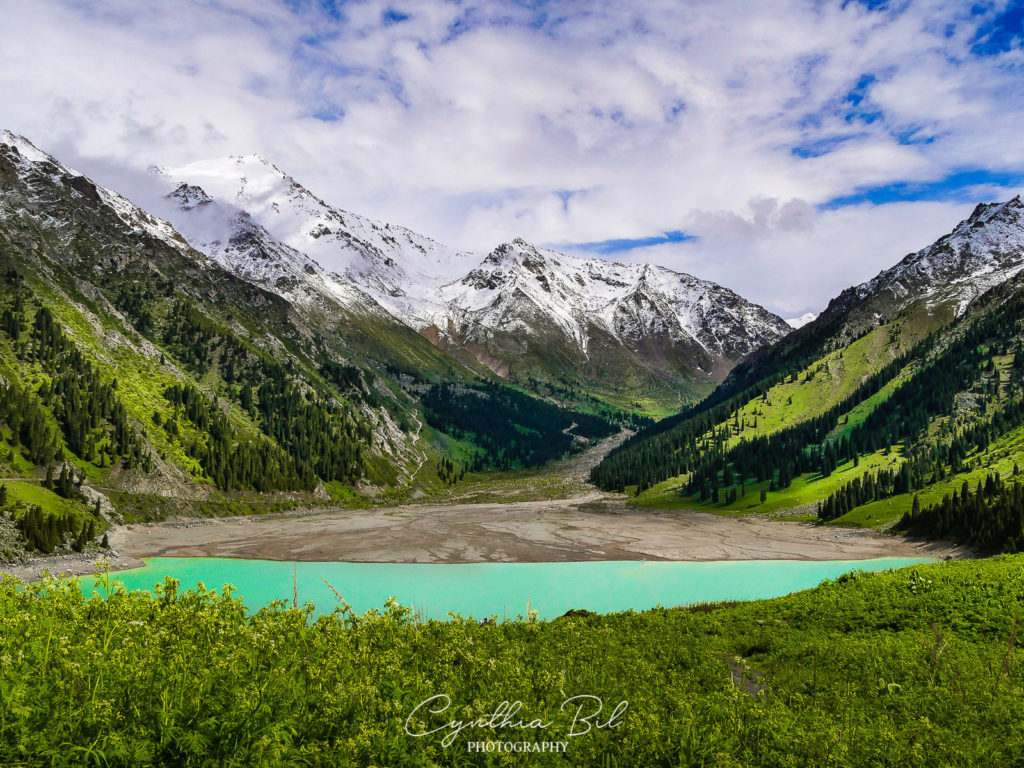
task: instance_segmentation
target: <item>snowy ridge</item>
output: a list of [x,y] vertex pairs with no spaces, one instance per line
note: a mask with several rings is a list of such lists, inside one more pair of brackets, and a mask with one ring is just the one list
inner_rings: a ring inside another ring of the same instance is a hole
[[441,347],[462,346],[496,370],[508,370],[502,358],[529,350],[542,356],[552,353],[562,362],[588,360],[593,338],[600,338],[607,358],[608,345],[627,353],[614,356],[619,366],[651,365],[673,379],[699,369],[706,376],[720,373],[757,348],[774,342],[790,330],[783,320],[718,285],[657,266],[617,263],[571,256],[536,248],[520,239],[500,246],[485,257],[455,250],[409,230],[332,207],[259,155],[236,156],[169,169],[155,169],[155,216],[61,164],[23,138],[6,133],[1,136],[19,173],[31,185],[32,174],[41,174],[84,198],[92,196],[132,229],[156,237],[184,252],[193,247],[195,258],[210,258],[241,278],[275,292],[298,306],[328,312],[341,307],[403,322]]
[[786,323],[794,329],[798,329],[816,320],[817,314],[812,312],[808,312],[797,318],[787,318]]
[[[74,180],[83,180],[94,188],[100,199],[121,221],[134,231],[145,233],[162,241],[180,251],[188,250],[188,243],[175,230],[171,224],[148,213],[114,191],[96,184],[77,171],[61,163],[36,147],[28,139],[3,129],[0,133],[0,146],[5,146],[12,150],[9,155],[22,177],[30,177],[34,173],[41,173],[80,196],[84,196],[88,193],[75,184]],[[67,185],[65,180],[73,180]]]
[[317,295],[330,297],[348,306],[365,302],[365,298],[350,284],[332,278],[315,260],[274,238],[245,211],[211,198],[200,188],[193,185],[182,184],[166,197],[188,215],[177,216],[179,230],[197,250],[201,250],[231,272],[249,281],[271,290],[298,304],[308,304],[316,300]]
[[525,307],[548,315],[567,337],[586,351],[591,326],[596,326],[633,350],[645,339],[658,338],[671,344],[690,340],[714,356],[736,359],[765,344],[773,342],[789,331],[783,320],[719,285],[654,265],[619,263],[571,256],[535,247],[520,239],[496,248],[480,265],[461,280],[440,288],[440,294],[450,313],[433,319],[440,329],[448,319],[508,330],[510,326],[521,325]]
[[535,248],[520,239],[498,247],[485,258],[451,249],[410,230],[331,207],[259,155],[245,155],[159,171],[177,186],[169,198],[175,205],[165,213],[194,246],[201,248],[229,269],[294,299],[303,281],[316,284],[318,292],[347,292],[348,302],[359,301],[351,288],[417,331],[425,332],[439,343],[486,342],[491,331],[516,334],[528,340],[540,325],[554,325],[571,345],[587,354],[592,329],[596,328],[631,349],[654,337],[664,344],[692,342],[716,359],[736,360],[784,335],[789,329],[781,319],[717,285],[659,267],[580,258]]
[[[254,224],[292,258],[299,253],[307,259],[301,268],[312,267],[319,276],[316,280],[331,291],[340,291],[352,299],[352,284],[405,323],[414,325],[424,309],[435,301],[431,288],[462,275],[479,259],[471,254],[457,251],[409,230],[332,207],[259,155],[253,154],[195,163],[178,168],[161,168],[157,172],[177,185],[172,197],[178,204],[165,213],[193,244],[202,244],[213,257],[244,271],[250,268],[239,261],[239,251],[229,260],[225,251],[228,243]],[[207,211],[212,208],[224,209],[212,215]]]
[[907,256],[892,268],[883,271],[873,279],[844,292],[837,301],[848,307],[851,300],[884,299],[899,309],[924,298],[932,305],[950,305],[957,316],[962,315],[973,300],[993,286],[1003,283],[1024,268],[1024,203],[1019,195],[1006,202],[979,204],[969,218],[959,223],[952,231],[928,247]]

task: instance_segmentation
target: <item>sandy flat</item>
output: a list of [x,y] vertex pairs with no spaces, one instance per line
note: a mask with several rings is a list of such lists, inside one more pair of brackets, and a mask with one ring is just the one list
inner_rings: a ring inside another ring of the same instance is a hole
[[589,560],[671,560],[692,561],[770,559],[826,560],[889,557],[963,557],[968,551],[942,542],[926,542],[869,531],[751,518],[733,518],[698,512],[658,512],[628,508],[623,500],[596,494],[565,500],[455,505],[414,505],[364,510],[335,510],[302,515],[291,514],[207,520],[186,520],[116,529],[110,541],[127,561],[154,556],[210,556],[279,560],[429,563],[585,561]]

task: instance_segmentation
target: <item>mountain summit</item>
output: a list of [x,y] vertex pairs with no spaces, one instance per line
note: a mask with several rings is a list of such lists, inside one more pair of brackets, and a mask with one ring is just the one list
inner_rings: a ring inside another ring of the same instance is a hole
[[485,257],[453,249],[408,229],[332,207],[258,154],[248,154],[158,171],[175,185],[164,214],[191,243],[234,272],[299,303],[313,294],[373,312],[383,311],[450,353],[470,356],[504,377],[597,392],[614,404],[630,406],[650,398],[666,407],[679,405],[681,394],[689,400],[711,389],[741,358],[779,339],[791,329],[782,319],[717,284],[652,265],[626,264],[570,256],[536,247],[520,239],[499,246]]
[[698,383],[720,379],[734,364],[756,348],[774,342],[789,330],[781,319],[719,285],[658,266],[620,263],[576,257],[538,248],[518,238],[495,249],[461,280],[442,287],[439,294],[448,310],[443,322],[433,327],[457,341],[486,346],[490,354],[504,360],[531,353],[539,357],[559,354],[576,359],[578,366],[619,356],[669,379],[689,376]]
[[270,251],[302,253],[311,263],[304,266],[331,277],[335,282],[352,284],[410,326],[432,300],[430,288],[463,275],[478,259],[473,255],[452,249],[407,229],[332,207],[261,156],[253,154],[193,163],[179,168],[161,168],[158,172],[178,185],[171,196],[176,205],[165,213],[191,242],[234,270],[247,270],[239,243],[251,239],[254,226],[265,244],[274,243]]
[[891,268],[884,270],[871,280],[846,290],[830,302],[820,319],[825,323],[841,315],[853,332],[862,332],[865,328],[891,318],[916,304],[926,305],[933,313],[954,317],[962,316],[970,303],[990,288],[1006,281],[1024,267],[1024,203],[1019,195],[1005,202],[979,204],[969,217],[931,245],[905,257]]

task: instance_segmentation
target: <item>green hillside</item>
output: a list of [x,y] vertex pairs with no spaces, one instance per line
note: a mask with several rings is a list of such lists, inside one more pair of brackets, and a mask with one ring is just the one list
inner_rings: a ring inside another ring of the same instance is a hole
[[[727,514],[767,514],[855,526],[888,527],[916,508],[926,511],[922,519],[904,521],[900,527],[922,535],[936,535],[934,516],[927,511],[968,484],[972,491],[989,479],[1011,481],[1024,461],[1024,400],[1022,396],[1024,283],[1017,277],[978,300],[967,315],[947,326],[936,328],[936,315],[918,305],[844,346],[831,350],[798,369],[777,371],[735,395],[707,403],[632,438],[592,472],[592,479],[603,488],[632,491],[637,505],[673,509],[692,509]],[[943,534],[991,550],[1016,550],[1021,522],[999,523],[999,532],[981,536],[947,523]],[[997,525],[980,519],[1011,513],[977,512],[974,527]],[[1012,504],[1011,500],[995,501],[1001,490],[991,490],[986,504]]]

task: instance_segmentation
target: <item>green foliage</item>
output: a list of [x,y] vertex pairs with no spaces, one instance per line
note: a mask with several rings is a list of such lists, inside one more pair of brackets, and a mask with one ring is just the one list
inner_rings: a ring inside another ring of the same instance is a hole
[[20,445],[24,450],[27,457],[35,464],[45,465],[55,460],[62,451],[58,432],[50,416],[38,397],[12,381],[4,382],[0,380],[0,421],[9,427],[15,445]]
[[[1017,640],[1024,599],[1024,560],[1016,557],[915,567],[877,574],[852,573],[812,590],[773,600],[599,616],[580,611],[551,622],[519,621],[486,625],[464,620],[415,622],[407,609],[392,604],[359,617],[344,609],[312,621],[309,610],[279,603],[250,616],[231,592],[181,591],[172,579],[150,593],[118,591],[102,576],[97,589],[110,597],[85,599],[74,581],[25,585],[6,579],[0,588],[0,763],[20,765],[364,766],[521,764],[466,751],[468,739],[543,741],[567,730],[572,716],[558,708],[573,695],[599,696],[609,710],[622,699],[629,703],[621,726],[572,738],[566,755],[530,756],[530,764],[596,766],[858,766],[1015,765],[1024,760],[1024,666]],[[451,710],[432,719],[413,718],[412,728],[486,716],[503,700],[523,702],[523,713],[554,721],[547,731],[478,730],[461,736],[446,750],[436,737],[409,738],[402,728],[416,705],[439,692],[451,696]]]
[[1024,488],[1017,482],[1008,485],[998,474],[989,474],[983,483],[979,480],[973,492],[965,480],[959,493],[946,494],[940,503],[922,509],[916,495],[914,506],[898,523],[898,528],[919,535],[962,542],[983,552],[1024,552]]
[[[911,359],[910,354],[903,354],[884,366],[864,381],[849,395],[820,414],[771,435],[762,435],[730,446],[731,430],[727,423],[730,417],[735,417],[739,408],[756,396],[767,397],[767,393],[779,378],[770,377],[737,395],[716,404],[701,404],[636,435],[607,456],[591,473],[591,480],[601,488],[620,491],[627,485],[637,485],[638,493],[667,478],[689,473],[691,486],[699,489],[708,486],[710,494],[715,486],[713,475],[724,468],[723,464],[735,460],[743,462],[743,474],[758,475],[759,480],[776,473],[781,482],[816,466],[821,462],[805,450],[808,445],[820,442],[834,428],[837,417],[868,399],[890,382]],[[922,353],[935,341],[930,337],[915,350],[916,355]],[[726,427],[716,430],[716,426],[725,423]]]
[[[120,287],[115,304],[134,320],[136,330],[151,335],[165,325],[161,340],[191,368],[204,375],[217,365],[225,381],[241,383],[224,389],[226,395],[250,413],[264,434],[254,441],[234,428],[226,410],[187,381],[164,389],[165,398],[197,428],[198,436],[183,441],[176,416],[165,421],[158,411],[152,412],[152,423],[161,428],[170,442],[181,442],[184,453],[197,460],[208,477],[222,490],[313,490],[320,480],[353,483],[363,474],[362,446],[370,440],[369,432],[341,402],[306,390],[297,372],[249,348],[238,337],[207,318],[190,303],[180,299],[166,322],[153,309],[157,296],[171,290],[171,286],[128,283]],[[137,397],[137,391],[118,392],[117,381],[103,377],[46,306],[37,306],[30,324],[24,319],[38,302],[27,286],[19,286],[9,310],[9,321],[0,324],[12,340],[18,361],[44,374],[36,392],[0,378],[0,417],[32,463],[44,466],[64,457],[64,450],[104,469],[120,458],[123,466],[150,471],[152,458],[142,438],[135,431],[121,397]],[[70,486],[58,477],[51,486],[67,497]],[[18,341],[27,326],[28,337]]]
[[[93,461],[98,451],[121,457],[126,466],[140,465],[147,472],[151,458],[134,430],[113,382],[108,382],[70,339],[47,306],[39,306],[35,311],[28,340],[15,344],[15,354],[22,363],[38,367],[47,378],[38,388],[38,398],[13,382],[0,385],[0,420],[6,423],[23,446],[30,460],[39,465],[46,465],[62,456],[63,452],[50,418],[58,423],[63,443],[70,451],[88,461]],[[19,315],[26,311],[25,294],[34,299],[25,287],[19,288],[13,304],[20,307]],[[5,328],[15,343],[19,338]]]
[[433,427],[458,439],[469,439],[479,448],[470,467],[474,472],[489,467],[506,470],[513,467],[537,467],[569,452],[577,446],[574,434],[589,439],[599,439],[615,433],[618,429],[605,418],[568,410],[502,385],[487,383],[470,386],[445,383],[432,386],[423,396],[422,402],[427,422]]
[[219,409],[216,403],[189,384],[171,386],[165,392],[165,397],[175,408],[175,423],[179,415],[187,418],[206,437],[205,442],[192,441],[188,446],[188,453],[197,460],[221,490],[252,489],[263,492],[274,490],[311,490],[315,481],[310,472],[302,479],[291,458],[275,444],[265,439],[253,442],[237,440],[226,414]]
[[[816,504],[819,520],[847,525],[883,525],[900,517],[912,507],[911,493],[922,494],[917,503],[937,503],[953,482],[984,480],[987,471],[1005,477],[1024,454],[1024,290],[1018,285],[979,302],[976,312],[931,335],[866,378],[846,398],[831,397],[832,405],[823,411],[809,406],[818,395],[800,393],[847,364],[855,346],[878,342],[881,332],[888,330],[891,341],[899,335],[895,327],[881,326],[850,346],[827,355],[782,386],[761,381],[762,398],[746,399],[752,390],[722,404],[698,408],[669,427],[638,436],[594,470],[591,477],[605,488],[623,490],[631,480],[641,496],[637,503],[653,506],[707,508],[709,502],[723,512],[751,511],[755,505],[741,501],[748,487],[768,486],[759,513]],[[1017,551],[1016,528],[973,516],[961,525],[949,521],[929,529],[944,531],[962,541],[984,542],[983,549]],[[780,421],[771,401],[787,394],[802,405],[786,410],[787,420]],[[1009,532],[1000,541],[990,539],[996,530]],[[843,379],[833,376],[829,387],[841,386]],[[645,489],[669,474],[647,494]],[[956,505],[948,514],[966,512]]]
[[[235,334],[212,321],[189,303],[179,299],[169,317],[162,337],[165,344],[199,374],[205,374],[216,364],[223,380],[230,385],[224,392],[257,421],[261,430],[288,454],[288,462],[282,461],[265,442],[253,447],[226,444],[222,429],[211,435],[207,449],[218,455],[204,457],[204,466],[221,488],[289,489],[313,490],[318,479],[353,483],[364,474],[363,447],[372,440],[368,426],[358,421],[353,409],[328,396],[310,390],[290,360],[283,364],[242,342]],[[323,361],[320,372],[337,387],[356,393],[375,408],[380,403],[367,391],[358,368]],[[216,424],[216,417],[199,414],[210,407],[187,402],[190,412],[197,418],[188,417],[203,431],[206,423]],[[261,462],[276,468],[263,472]],[[230,464],[234,469],[221,469]]]
[[13,530],[15,537],[6,537],[0,559],[10,559],[24,553],[39,553],[48,555],[57,552],[81,552],[96,538],[101,525],[98,507],[90,514],[81,502],[82,498],[71,478],[70,472],[65,469],[54,483],[52,489],[39,484],[15,482],[0,484],[0,524]]

